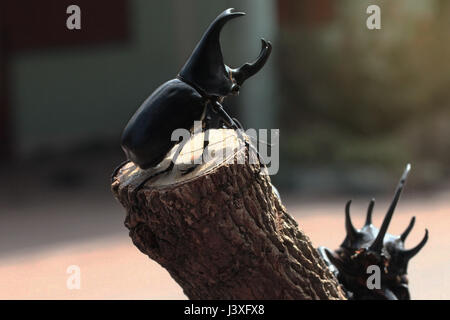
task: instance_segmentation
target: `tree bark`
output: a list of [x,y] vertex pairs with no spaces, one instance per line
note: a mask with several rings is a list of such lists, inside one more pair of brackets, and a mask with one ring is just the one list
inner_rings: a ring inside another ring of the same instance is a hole
[[[222,160],[217,163],[216,158],[200,165],[191,173],[182,176],[179,171],[183,159],[196,158],[193,151],[198,143],[188,143],[184,148],[171,173],[163,174],[150,180],[136,192],[136,186],[147,177],[169,164],[172,154],[156,169],[142,170],[130,162],[120,170],[114,179],[111,187],[115,196],[126,209],[125,225],[133,242],[139,250],[163,266],[183,289],[189,299],[345,299],[337,280],[329,271],[306,235],[300,231],[296,222],[288,213],[273,189],[268,175],[261,174],[259,163],[236,164],[237,155],[248,150],[244,146],[231,130],[213,130],[209,148],[216,151],[232,146],[234,162]],[[192,140],[201,140],[198,133]]]

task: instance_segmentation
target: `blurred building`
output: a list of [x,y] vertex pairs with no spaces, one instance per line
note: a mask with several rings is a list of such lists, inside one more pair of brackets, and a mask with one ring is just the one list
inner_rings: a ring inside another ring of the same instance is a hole
[[[55,148],[65,150],[72,146],[98,140],[118,142],[121,131],[130,117],[148,95],[158,86],[176,75],[210,22],[224,9],[235,6],[240,10],[248,12],[247,16],[234,22],[225,28],[222,40],[226,63],[237,65],[255,59],[260,49],[259,37],[263,36],[272,39],[275,34],[275,14],[272,1],[249,1],[242,5],[237,1],[214,2],[208,1],[145,1],[141,0],[99,1],[67,1],[43,0],[34,2],[2,0],[2,48],[1,52],[2,70],[2,95],[0,118],[1,127],[0,136],[4,149],[20,157],[44,149]],[[240,98],[233,101],[233,105],[249,106],[243,111],[236,107],[232,111],[247,118],[252,125],[260,123],[259,118],[265,122],[264,127],[269,124],[275,104],[271,102],[273,79],[273,64],[269,63],[264,72],[248,83]],[[67,30],[66,25],[66,7],[75,2],[81,8],[82,30]],[[266,90],[257,89],[264,86]]]

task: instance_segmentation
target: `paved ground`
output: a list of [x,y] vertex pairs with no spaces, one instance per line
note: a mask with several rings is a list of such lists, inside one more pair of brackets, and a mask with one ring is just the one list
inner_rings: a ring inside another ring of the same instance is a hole
[[[98,196],[84,189],[77,194],[76,200],[70,193],[45,192],[38,196],[27,197],[27,201],[5,203],[0,214],[0,299],[186,299],[182,291],[165,270],[142,254],[133,246],[122,223],[124,212],[118,203],[113,200],[107,190]],[[412,297],[419,299],[450,299],[450,231],[450,191],[433,196],[412,196],[405,193],[389,231],[398,234],[406,227],[412,214],[417,216],[417,223],[407,242],[407,246],[413,246],[420,240],[426,226],[430,231],[429,242],[420,254],[413,259],[409,269]],[[344,206],[346,199],[322,200],[311,202],[292,196],[286,200],[287,208],[316,246],[323,245],[334,248],[344,239]],[[78,265],[81,269],[81,290],[67,290],[66,283],[68,276],[66,270],[69,265]],[[353,210],[354,224],[360,226],[363,221],[367,200],[355,200]],[[387,205],[387,199],[376,205],[373,221],[379,225]]]

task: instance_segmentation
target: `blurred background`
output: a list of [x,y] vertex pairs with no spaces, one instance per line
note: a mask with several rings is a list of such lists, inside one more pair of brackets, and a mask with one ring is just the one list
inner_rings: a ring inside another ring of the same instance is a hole
[[[443,0],[362,1],[348,0],[256,0],[238,1],[176,0],[164,1],[130,0],[103,1],[73,0],[1,0],[0,5],[0,299],[101,298],[185,299],[181,289],[162,268],[139,252],[132,244],[123,225],[125,211],[110,193],[109,174],[124,157],[119,145],[121,131],[144,99],[162,83],[174,77],[181,68],[210,22],[226,8],[233,7],[248,14],[226,25],[221,40],[225,63],[234,67],[254,60],[259,53],[261,36],[273,42],[273,54],[264,68],[243,86],[240,96],[227,99],[224,106],[248,128],[280,128],[280,170],[272,179],[280,190],[284,203],[314,244],[336,248],[344,238],[344,203],[350,198],[355,199],[354,223],[363,223],[366,205],[373,196],[377,198],[375,222],[380,224],[396,185],[406,163],[412,163],[412,173],[389,232],[400,234],[414,214],[419,219],[406,245],[413,246],[422,238],[425,226],[430,229],[430,241],[409,267],[412,297],[424,299],[449,298],[450,206],[450,54],[450,2]],[[82,290],[68,290],[66,268],[74,264],[81,266]],[[381,7],[381,30],[368,30],[366,7],[375,3]],[[81,7],[81,30],[68,30],[66,9],[71,3]]]

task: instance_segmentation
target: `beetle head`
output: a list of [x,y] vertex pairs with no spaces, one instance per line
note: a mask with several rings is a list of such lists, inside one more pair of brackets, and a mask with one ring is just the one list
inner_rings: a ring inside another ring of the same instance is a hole
[[245,15],[243,12],[234,12],[234,9],[227,9],[218,16],[210,25],[197,45],[186,63],[180,71],[179,76],[188,82],[193,84],[207,95],[221,97],[238,94],[240,87],[244,81],[258,72],[265,64],[271,52],[271,43],[262,39],[262,47],[259,57],[252,63],[246,63],[239,68],[233,69],[224,64],[220,44],[220,33],[226,22],[234,18]]

